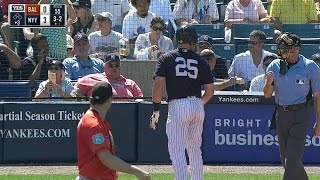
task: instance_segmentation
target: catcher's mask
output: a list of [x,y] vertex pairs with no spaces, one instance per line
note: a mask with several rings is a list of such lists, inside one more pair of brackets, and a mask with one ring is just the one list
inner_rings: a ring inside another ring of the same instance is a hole
[[286,32],[285,32],[279,36],[276,40],[278,52],[279,57],[281,57],[281,59],[289,59],[292,55],[292,48],[295,47],[300,47],[301,43],[301,42],[300,38],[296,35],[292,33]]

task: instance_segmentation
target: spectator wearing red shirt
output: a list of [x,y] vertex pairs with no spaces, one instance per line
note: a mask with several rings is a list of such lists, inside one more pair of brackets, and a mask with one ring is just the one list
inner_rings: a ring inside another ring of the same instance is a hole
[[119,55],[111,53],[113,54],[108,54],[105,58],[104,73],[95,74],[91,74],[79,79],[75,85],[74,90],[72,94],[75,97],[90,97],[92,88],[96,83],[101,81],[108,82],[112,86],[114,94],[113,93],[113,98],[120,98],[115,101],[123,100],[128,101],[134,101],[135,98],[142,98],[143,94],[140,88],[136,83],[136,82],[121,75],[120,66],[120,59]]
[[78,175],[77,180],[97,179],[102,180],[116,180],[118,177],[118,171],[134,175],[141,180],[149,180],[150,178],[149,173],[142,170],[135,166],[126,163],[115,155],[115,147],[113,137],[110,130],[110,123],[104,118],[111,105],[112,99],[112,87],[106,82],[100,82],[93,86],[92,95],[89,100],[90,102],[90,107],[79,122],[77,129],[77,139],[78,161],[79,177]]

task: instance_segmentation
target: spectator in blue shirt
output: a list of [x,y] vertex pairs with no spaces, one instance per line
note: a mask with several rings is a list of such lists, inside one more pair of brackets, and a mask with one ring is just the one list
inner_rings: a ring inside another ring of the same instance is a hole
[[100,73],[104,72],[104,65],[102,60],[97,58],[93,58],[89,57],[89,43],[87,35],[86,35],[82,33],[78,33],[74,38],[74,47],[75,57],[70,58],[66,58],[63,62],[63,63],[65,67],[65,75],[66,77],[71,79],[72,80],[76,80],[89,74]]
[[48,75],[48,79],[40,83],[37,92],[36,90],[35,98],[50,98],[54,97],[55,98],[59,97],[62,98],[66,98],[71,97],[70,94],[73,90],[73,86],[70,80],[70,79],[64,77],[65,73],[64,72],[65,68],[61,61],[53,60],[50,64],[48,70],[49,68]]

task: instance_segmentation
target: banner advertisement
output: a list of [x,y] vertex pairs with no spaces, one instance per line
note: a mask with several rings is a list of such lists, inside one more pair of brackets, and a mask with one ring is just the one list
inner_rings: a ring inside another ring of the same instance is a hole
[[[0,158],[0,163],[32,163],[77,162],[76,132],[78,123],[82,116],[89,107],[88,102],[75,102],[59,103],[55,102],[25,103],[4,103],[0,105],[0,135],[1,139]],[[277,135],[275,130],[269,131],[269,125],[274,109],[274,105],[268,104],[256,104],[256,100],[248,97],[238,101],[250,101],[254,103],[240,104],[236,103],[218,104],[205,104],[205,115],[202,144],[204,162],[208,164],[280,164]],[[167,147],[166,127],[167,111],[167,103],[162,103],[160,113],[160,118],[156,130],[151,129],[149,125],[152,108],[152,103],[148,102],[136,103],[113,103],[108,113],[107,118],[111,125],[111,130],[114,137],[117,155],[129,163],[170,163]],[[320,164],[320,137],[314,137],[312,127],[315,121],[314,110],[311,106],[311,122],[306,139],[304,159],[304,164]]]
[[4,113],[0,115],[0,120],[4,124],[3,129],[0,130],[0,134],[3,139],[3,160],[5,163],[10,162],[26,162],[30,161],[35,162],[76,162],[76,133],[77,125],[83,114],[89,106],[85,104],[78,103],[70,104],[44,103],[29,103],[13,104],[9,103],[4,105]]
[[138,143],[137,148],[138,154],[138,163],[171,163],[170,159],[167,146],[166,125],[168,108],[167,104],[161,104],[160,109],[160,116],[155,130],[150,128],[150,117],[153,111],[153,107],[151,102],[142,102],[138,104],[139,113],[138,116]]
[[[209,163],[241,163],[245,164],[254,163],[273,163],[280,164],[280,159],[278,145],[278,138],[275,130],[269,130],[269,126],[275,106],[273,105],[231,104],[209,104],[205,106],[206,115],[204,123],[203,140],[203,152],[204,162]],[[311,107],[312,117],[311,123],[307,134],[306,147],[304,157],[304,163],[309,164],[320,163],[319,149],[320,143],[320,137],[314,137],[313,134],[312,127],[315,121],[313,107]]]
[[[4,104],[3,113],[0,113],[0,123],[4,125],[0,130],[0,135],[3,141],[3,163],[18,162],[77,162],[77,156],[76,135],[78,122],[89,107],[88,103],[78,103],[8,103]],[[107,117],[111,124],[115,142],[117,154],[121,157],[128,161],[135,161],[135,150],[136,142],[135,135],[136,105],[133,103],[122,103],[120,104],[114,103],[111,108]],[[133,135],[128,136],[122,132],[126,132]],[[118,113],[122,111],[126,113]]]

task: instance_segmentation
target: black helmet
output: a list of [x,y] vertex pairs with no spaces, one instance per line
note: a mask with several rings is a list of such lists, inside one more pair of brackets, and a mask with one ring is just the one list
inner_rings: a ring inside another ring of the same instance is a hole
[[281,48],[281,46],[301,46],[301,41],[299,37],[295,34],[289,32],[285,32],[279,36],[276,40],[277,45]]
[[196,44],[198,40],[196,30],[192,25],[183,25],[179,27],[176,32],[176,39],[177,43],[181,44],[184,43],[194,43]]
[[292,52],[292,47],[297,46],[295,47],[300,47],[301,45],[301,41],[299,37],[295,34],[289,32],[285,32],[279,36],[276,40],[278,52],[278,56],[282,58],[283,59],[288,59],[292,56],[293,50]]

